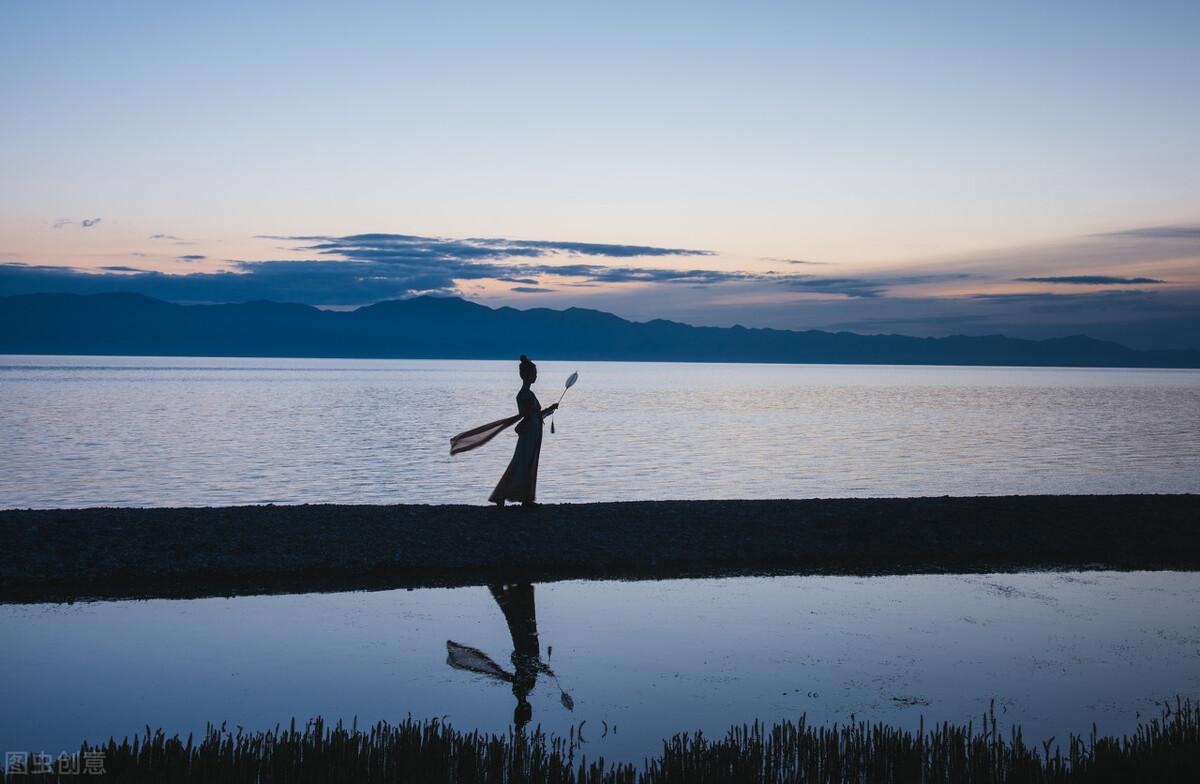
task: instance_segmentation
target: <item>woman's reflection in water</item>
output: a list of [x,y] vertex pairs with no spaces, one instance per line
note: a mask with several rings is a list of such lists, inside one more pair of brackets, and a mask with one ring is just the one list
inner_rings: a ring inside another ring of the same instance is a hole
[[[480,650],[447,640],[448,664],[452,667],[477,673],[510,683],[518,703],[514,711],[514,723],[519,730],[532,718],[532,707],[527,698],[535,686],[539,673],[544,673],[554,679],[557,687],[557,678],[547,664],[541,661],[533,586],[529,583],[489,585],[489,590],[505,616],[512,640],[513,650],[511,657],[513,672],[508,672]],[[569,709],[573,708],[572,698],[559,687],[562,704]]]

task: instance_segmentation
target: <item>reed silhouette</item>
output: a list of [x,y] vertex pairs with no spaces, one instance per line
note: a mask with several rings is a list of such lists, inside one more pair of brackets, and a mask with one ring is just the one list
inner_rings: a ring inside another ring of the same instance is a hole
[[[103,751],[107,780],[193,782],[327,782],[533,782],[549,784],[683,784],[687,782],[873,782],[988,782],[999,784],[1098,782],[1192,782],[1200,779],[1200,706],[1179,700],[1158,719],[1141,724],[1131,736],[1068,737],[1064,749],[1052,740],[1027,746],[1017,727],[1005,738],[990,711],[979,725],[943,724],[913,732],[864,722],[828,727],[808,725],[805,720],[735,726],[723,738],[711,739],[700,733],[681,733],[663,742],[661,754],[645,759],[642,765],[606,763],[603,758],[584,758],[578,737],[547,736],[540,730],[493,735],[458,731],[437,720],[406,719],[395,725],[382,721],[367,729],[327,725],[320,719],[254,734],[211,726],[197,742],[146,730],[146,736],[80,747],[82,751]],[[20,775],[10,780],[45,782],[63,780],[54,775]]]

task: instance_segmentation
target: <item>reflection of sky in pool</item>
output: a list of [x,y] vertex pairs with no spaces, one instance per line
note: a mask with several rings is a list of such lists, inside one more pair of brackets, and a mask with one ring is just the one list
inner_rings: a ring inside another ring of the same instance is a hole
[[[583,722],[587,756],[636,759],[657,749],[660,739],[683,729],[721,734],[733,723],[801,716],[823,723],[857,718],[914,727],[922,714],[927,722],[977,719],[993,697],[1002,723],[1020,722],[1028,741],[1088,732],[1094,720],[1101,733],[1126,733],[1167,698],[1200,694],[1200,574],[1113,572],[959,576],[735,578],[654,582],[566,582],[535,587],[541,653],[575,703],[568,712],[552,679],[542,674],[530,694],[534,723],[556,733]],[[486,587],[476,588],[0,607],[0,681],[5,685],[0,747],[57,752],[83,741],[137,732],[147,724],[186,735],[211,721],[256,730],[318,715],[357,721],[443,716],[460,729],[506,730],[516,704],[510,684],[447,665],[447,640],[478,649],[511,672],[512,641],[503,615]]]

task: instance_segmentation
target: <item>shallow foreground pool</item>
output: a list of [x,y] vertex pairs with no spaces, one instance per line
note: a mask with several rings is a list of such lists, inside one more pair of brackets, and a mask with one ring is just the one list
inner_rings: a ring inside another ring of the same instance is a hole
[[1089,732],[1124,734],[1176,695],[1200,697],[1200,573],[1077,572],[986,575],[737,578],[651,582],[574,582],[450,589],[0,607],[0,671],[5,709],[0,716],[0,747],[57,753],[87,739],[95,741],[161,727],[169,733],[201,732],[208,721],[259,730],[319,715],[364,724],[413,717],[444,717],[456,728],[503,732],[515,721],[565,734],[573,724],[583,734],[587,755],[638,761],[675,732],[697,730],[720,735],[733,723],[807,716],[810,722],[881,721],[903,726],[975,719],[994,701],[1002,726],[1019,722],[1028,742]]

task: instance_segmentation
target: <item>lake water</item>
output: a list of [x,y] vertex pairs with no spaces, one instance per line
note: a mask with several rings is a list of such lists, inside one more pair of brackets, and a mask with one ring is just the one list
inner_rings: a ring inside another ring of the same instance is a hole
[[[807,716],[810,722],[882,721],[905,727],[978,719],[993,700],[1003,728],[1019,722],[1029,742],[1089,733],[1094,721],[1101,733],[1126,734],[1142,719],[1158,717],[1165,699],[1200,695],[1200,576],[1193,573],[1072,572],[1007,575],[747,578],[640,582],[569,582],[510,588],[502,595],[521,630],[536,629],[535,653],[547,667],[527,689],[533,722],[557,734],[582,726],[587,756],[636,761],[658,749],[661,739],[687,729],[720,735],[733,723]],[[459,728],[506,732],[518,702],[511,682],[448,664],[448,641],[474,650],[511,675],[514,642],[500,605],[486,587],[226,598],[0,606],[0,672],[5,708],[0,714],[0,747],[57,753],[81,742],[137,733],[147,724],[174,733],[202,732],[207,721],[260,730],[317,716],[366,723],[441,716]]]
[[[1158,370],[541,362],[537,391],[545,406],[556,400],[568,373],[581,372],[543,446],[539,494],[542,501],[1067,493],[1200,492],[1200,372]],[[510,431],[478,451],[450,458],[447,438],[462,430],[515,413],[516,362],[479,361],[247,359],[0,356],[0,507],[217,505],[272,502],[398,503],[484,503],[510,456],[515,437]]]

